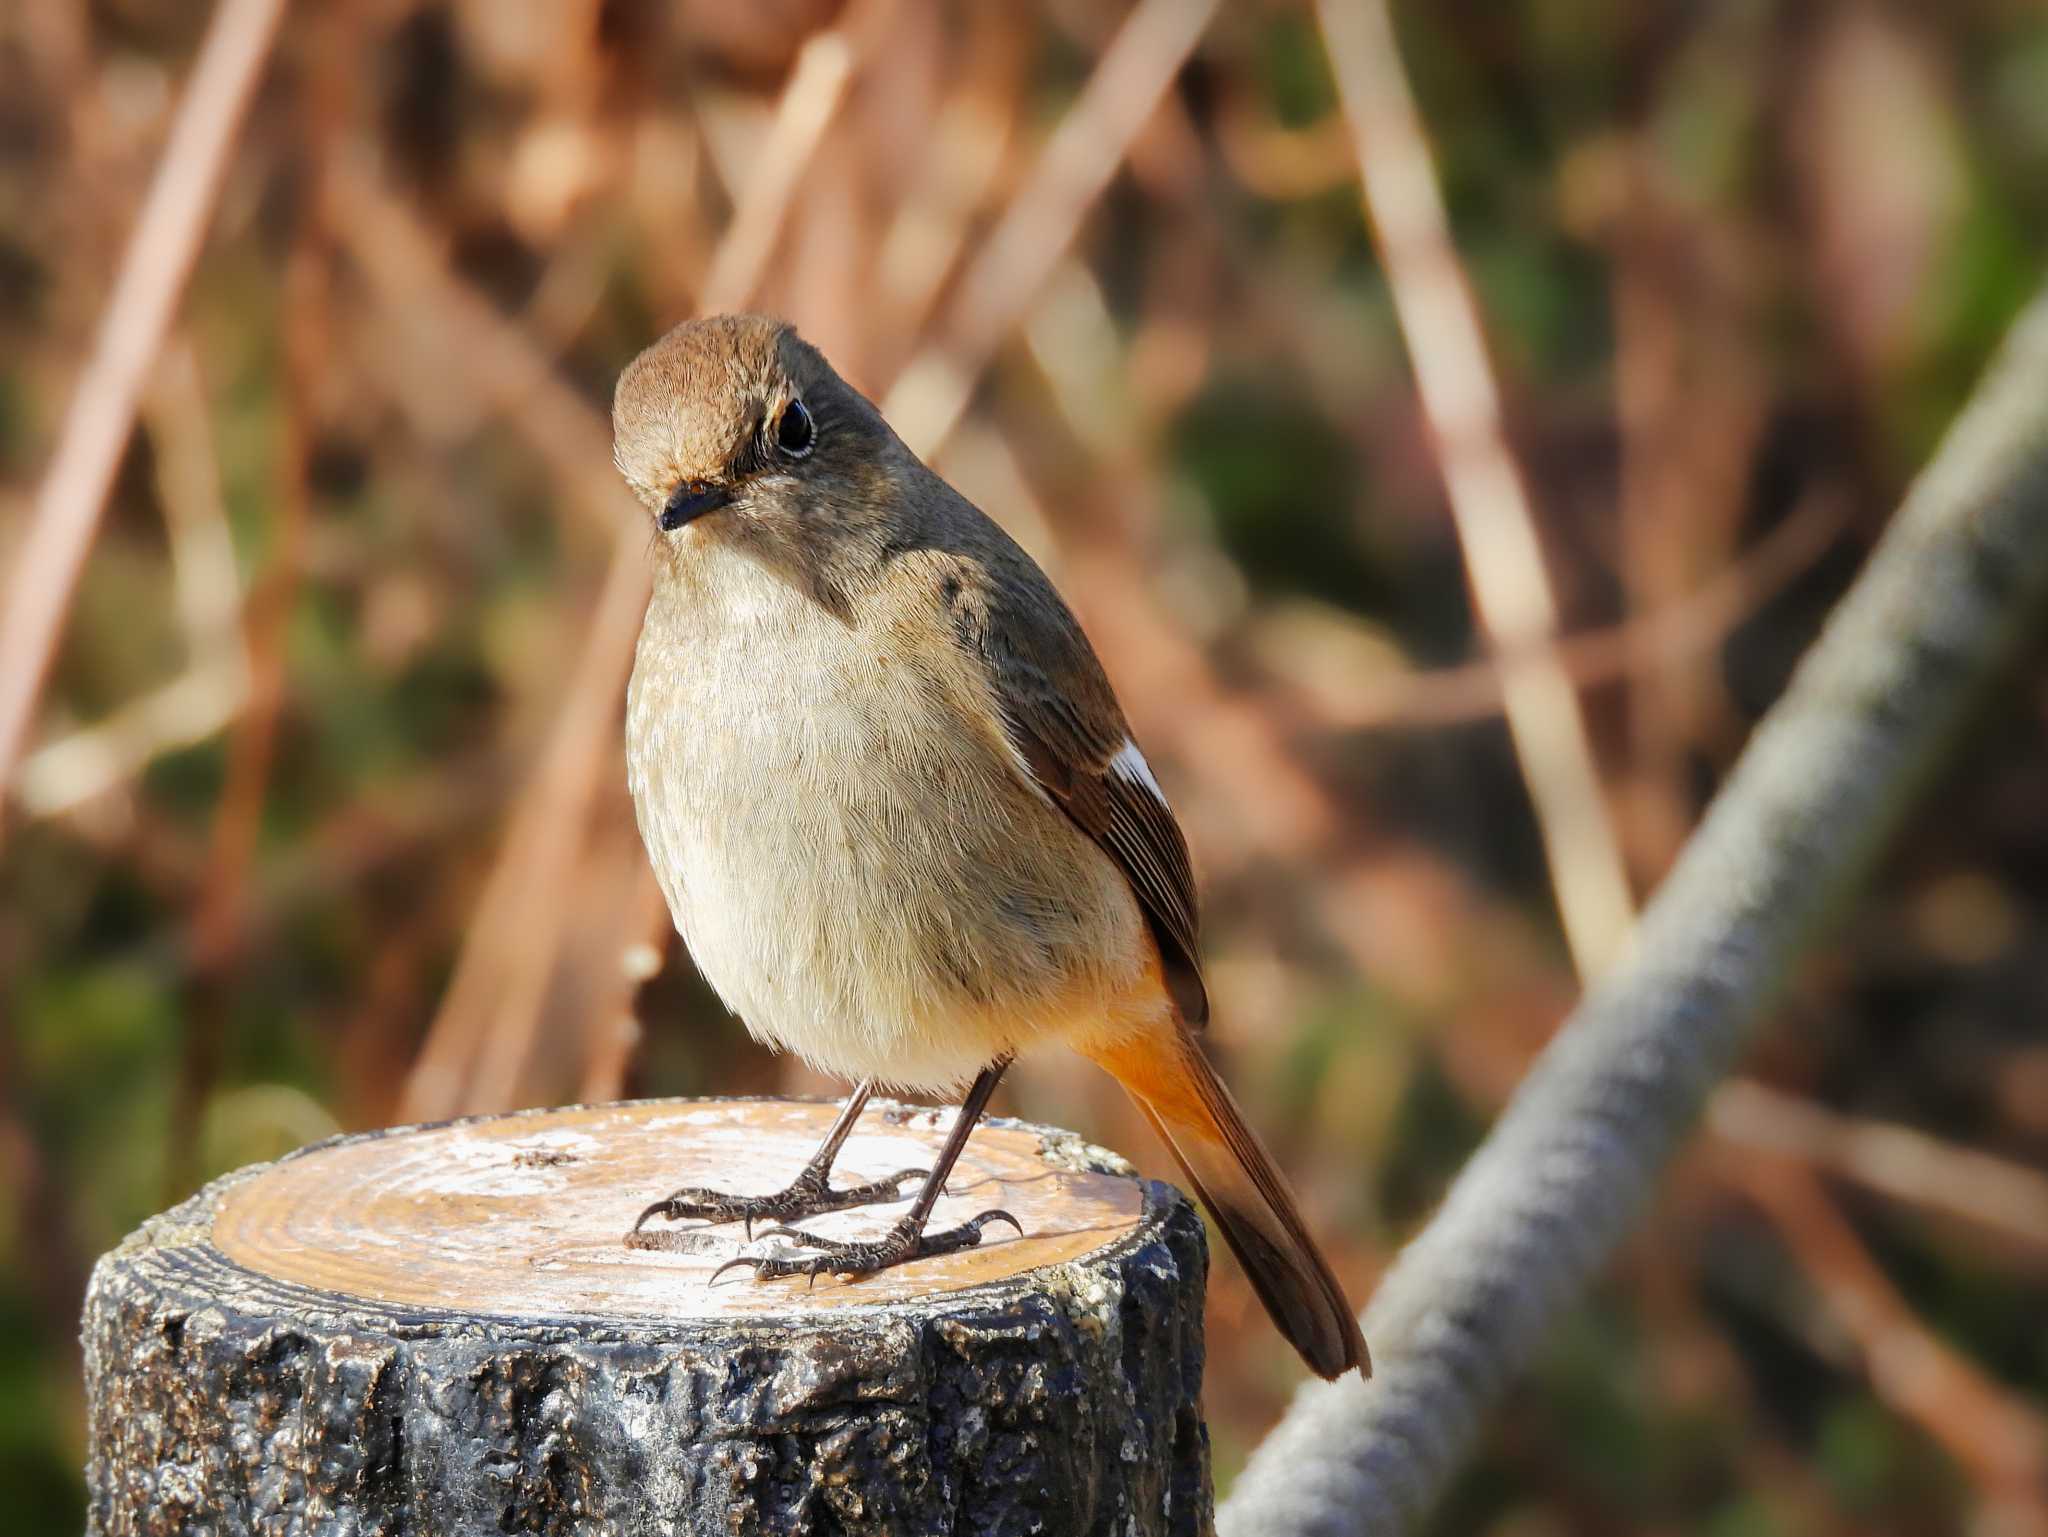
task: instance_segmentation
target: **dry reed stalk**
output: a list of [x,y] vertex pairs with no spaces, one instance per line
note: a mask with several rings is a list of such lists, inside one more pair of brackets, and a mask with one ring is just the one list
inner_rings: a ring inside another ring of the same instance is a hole
[[1424,130],[1405,75],[1385,0],[1318,0],[1320,23],[1354,139],[1368,212],[1437,445],[1476,609],[1501,660],[1503,702],[1510,731],[1530,789],[1568,942],[1582,979],[1597,977],[1620,955],[1633,922],[1633,902],[1619,845],[1605,805],[1594,755],[1570,676],[1551,645],[1558,618],[1524,477],[1506,441],[1499,401],[1475,300],[1452,241]]
[[1731,1167],[1730,1176],[1762,1209],[1822,1299],[1830,1320],[1847,1335],[1876,1395],[1947,1451],[1983,1494],[1986,1529],[2021,1537],[2044,1537],[2048,1529],[2048,1419],[1934,1336],[1897,1292],[1810,1166],[1796,1161],[1757,1156],[1753,1151]]
[[1088,82],[1043,148],[1027,180],[972,260],[939,327],[940,338],[905,367],[883,399],[883,413],[914,451],[927,458],[937,451],[965,411],[973,388],[999,345],[1030,309],[1048,277],[1073,244],[1082,223],[1189,57],[1217,9],[1217,0],[1140,0],[1100,58]]
[[239,128],[277,31],[285,0],[221,0],[208,27],[150,190],[130,238],[91,359],[80,378],[56,449],[39,488],[29,533],[18,549],[0,622],[0,788],[10,783],[83,566],[147,381],[192,267]]

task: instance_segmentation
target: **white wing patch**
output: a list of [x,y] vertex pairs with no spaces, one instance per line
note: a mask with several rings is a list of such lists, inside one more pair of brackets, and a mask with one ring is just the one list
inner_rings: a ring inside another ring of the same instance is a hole
[[1163,806],[1167,805],[1166,797],[1144,756],[1133,740],[1127,737],[1123,745],[1111,760],[1110,771],[1127,782],[1142,785]]
[[1031,765],[1024,753],[1018,746],[1009,724],[1006,720],[1001,735],[1004,747],[1023,781],[1047,804],[1057,808],[1058,803]]

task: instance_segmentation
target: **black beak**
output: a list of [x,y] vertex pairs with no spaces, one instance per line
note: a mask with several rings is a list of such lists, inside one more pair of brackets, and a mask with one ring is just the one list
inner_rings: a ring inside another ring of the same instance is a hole
[[704,481],[689,481],[678,484],[672,491],[658,518],[658,525],[664,533],[676,530],[700,517],[726,506],[731,498],[730,490],[725,485]]

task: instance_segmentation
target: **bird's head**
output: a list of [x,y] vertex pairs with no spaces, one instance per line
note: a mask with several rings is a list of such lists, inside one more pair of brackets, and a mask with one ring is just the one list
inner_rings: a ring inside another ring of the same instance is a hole
[[676,550],[701,539],[733,544],[817,581],[880,544],[881,528],[900,499],[894,491],[911,458],[870,402],[843,381],[819,353],[782,322],[756,315],[718,316],[682,323],[634,359],[620,375],[614,397],[615,462],[631,489],[653,517],[660,543]]

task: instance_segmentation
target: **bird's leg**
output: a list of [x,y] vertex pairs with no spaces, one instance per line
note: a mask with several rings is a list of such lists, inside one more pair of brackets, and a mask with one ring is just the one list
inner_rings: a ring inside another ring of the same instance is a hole
[[752,1267],[760,1279],[827,1274],[857,1276],[872,1274],[910,1260],[959,1251],[980,1244],[983,1227],[994,1221],[1007,1222],[1021,1234],[1022,1226],[1008,1211],[988,1210],[955,1227],[932,1234],[925,1231],[931,1212],[944,1190],[945,1182],[1011,1059],[1007,1055],[981,1071],[968,1092],[937,1159],[909,1213],[878,1240],[846,1243],[787,1227],[764,1228],[763,1234],[789,1238],[821,1253],[800,1257],[774,1256],[742,1256],[729,1261],[712,1274],[711,1281],[731,1268]]
[[778,1193],[756,1196],[738,1195],[702,1188],[681,1188],[646,1208],[633,1225],[635,1234],[656,1215],[667,1219],[700,1218],[715,1222],[744,1221],[750,1239],[756,1219],[788,1221],[862,1205],[900,1200],[903,1182],[925,1176],[925,1169],[906,1169],[874,1182],[834,1190],[829,1183],[829,1172],[873,1090],[872,1080],[856,1086],[823,1142],[791,1185]]

